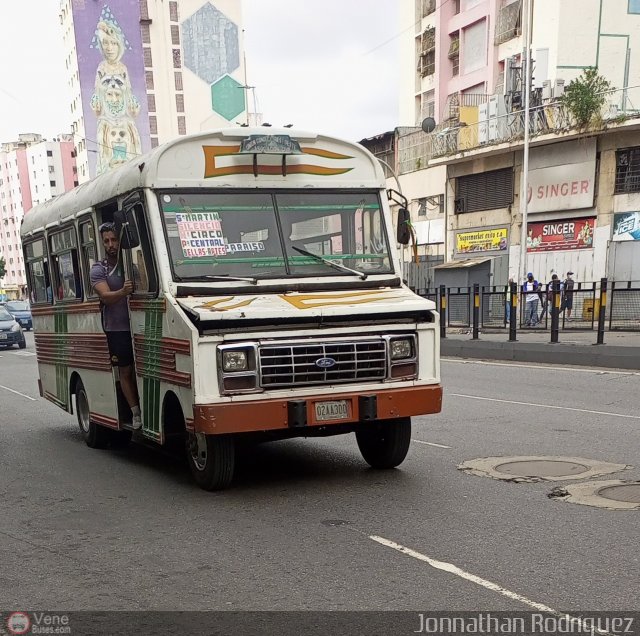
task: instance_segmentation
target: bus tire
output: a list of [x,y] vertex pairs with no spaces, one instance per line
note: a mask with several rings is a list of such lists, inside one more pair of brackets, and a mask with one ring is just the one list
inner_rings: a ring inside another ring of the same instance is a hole
[[106,447],[109,444],[111,431],[93,422],[90,417],[90,410],[88,397],[82,381],[78,379],[75,387],[76,403],[76,411],[77,419],[81,433],[87,445],[91,448],[101,449]]
[[221,490],[227,488],[232,482],[235,466],[235,442],[232,435],[206,435],[202,433],[190,433],[187,438],[187,456],[191,472],[197,485],[207,491]]
[[408,452],[411,439],[411,421],[409,417],[392,420],[388,420],[369,423],[361,425],[356,431],[356,438],[359,449],[364,459],[373,469],[388,469],[395,468],[403,462]]

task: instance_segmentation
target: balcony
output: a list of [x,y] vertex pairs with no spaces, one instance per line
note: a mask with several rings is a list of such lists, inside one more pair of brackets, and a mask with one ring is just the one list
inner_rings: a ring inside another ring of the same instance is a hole
[[503,5],[498,14],[496,23],[494,45],[499,45],[521,35],[522,11],[522,0],[517,0],[509,4]]

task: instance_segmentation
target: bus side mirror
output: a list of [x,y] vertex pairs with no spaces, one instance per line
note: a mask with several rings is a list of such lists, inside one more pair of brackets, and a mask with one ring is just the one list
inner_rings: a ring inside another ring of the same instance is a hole
[[134,212],[136,208],[141,207],[140,202],[133,205],[117,211],[114,215],[114,219],[118,236],[121,237],[119,246],[123,249],[132,249],[140,245],[140,240],[138,235]]
[[408,209],[401,206],[398,211],[397,224],[397,241],[399,244],[406,245],[409,243],[411,235],[409,224],[410,224],[410,215]]

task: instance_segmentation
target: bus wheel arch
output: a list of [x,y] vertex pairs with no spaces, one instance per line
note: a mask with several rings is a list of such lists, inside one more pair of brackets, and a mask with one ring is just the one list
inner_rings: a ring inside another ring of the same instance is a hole
[[91,413],[89,397],[79,374],[73,373],[71,386],[76,400],[76,415],[80,431],[86,444],[91,448],[102,449],[109,445],[110,438],[110,431],[104,427],[99,425],[91,419]]

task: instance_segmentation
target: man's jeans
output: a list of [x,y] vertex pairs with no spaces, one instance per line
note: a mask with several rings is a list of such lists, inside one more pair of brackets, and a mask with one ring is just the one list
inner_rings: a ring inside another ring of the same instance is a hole
[[527,300],[525,306],[525,324],[528,326],[535,326],[538,322],[538,316],[537,312],[538,304],[538,300],[537,298],[533,300]]

